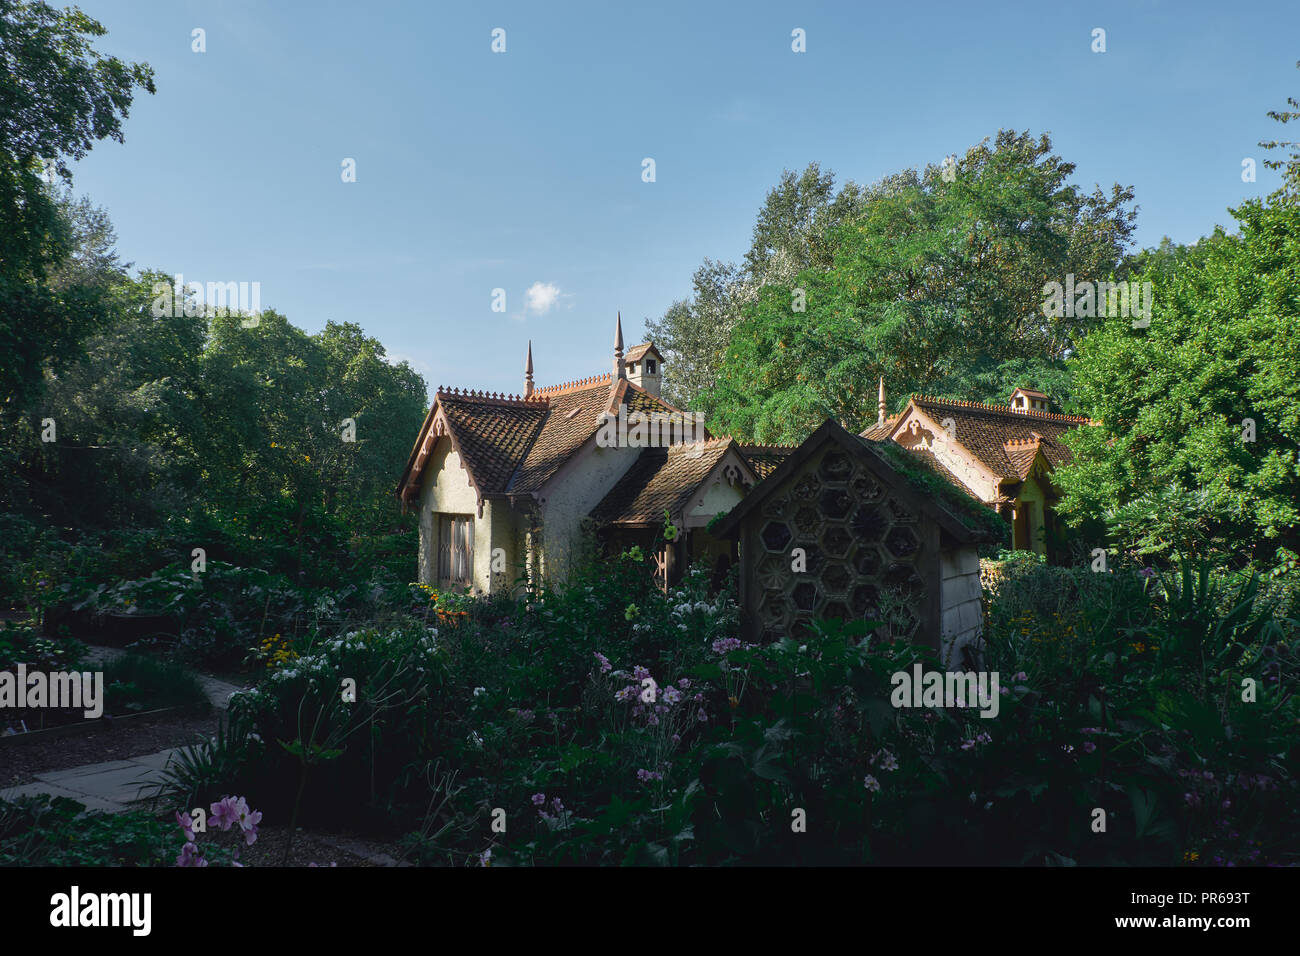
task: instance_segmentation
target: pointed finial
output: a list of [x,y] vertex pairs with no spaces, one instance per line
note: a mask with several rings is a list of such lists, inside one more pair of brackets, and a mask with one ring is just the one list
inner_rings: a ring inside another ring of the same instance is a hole
[[531,340],[529,340],[527,349],[526,368],[526,374],[524,392],[524,398],[527,399],[532,397],[534,389],[533,366],[533,359],[531,349]]
[[885,390],[883,376],[879,378],[878,395],[878,425],[883,425],[886,417],[886,407]]
[[625,367],[623,357],[623,336],[621,326],[621,311],[617,313],[616,324],[616,329],[615,346],[613,366],[613,374],[612,379],[616,385],[617,380],[625,378]]

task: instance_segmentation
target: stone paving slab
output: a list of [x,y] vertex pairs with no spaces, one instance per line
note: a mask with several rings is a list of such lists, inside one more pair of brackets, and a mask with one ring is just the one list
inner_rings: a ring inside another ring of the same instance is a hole
[[81,777],[89,777],[104,773],[123,770],[136,766],[135,762],[130,759],[126,759],[83,765],[74,768],[37,774],[35,775],[38,780],[53,782],[54,778],[59,778],[63,780],[74,780]]
[[174,750],[167,750],[137,758],[86,765],[66,770],[36,774],[37,782],[5,792],[17,796],[47,793],[53,796],[65,796],[85,804],[88,808],[110,812],[119,812],[130,809],[129,805],[141,799],[147,799],[150,786],[161,779],[161,771]]
[[52,797],[66,797],[84,805],[90,810],[114,813],[128,809],[120,803],[112,802],[47,783],[32,783],[0,792],[0,798],[10,800],[25,796],[32,796],[47,794]]
[[[59,771],[36,774],[37,782],[0,792],[0,798],[45,794],[70,798],[83,804],[89,809],[110,812],[124,812],[149,791],[150,785],[161,780],[161,772],[175,750],[170,749],[153,754],[127,759],[90,764]],[[229,698],[240,686],[199,673],[198,680],[213,706],[222,711],[227,709]],[[118,648],[90,646],[88,657],[92,663],[108,662],[122,656],[125,652]]]
[[169,758],[176,751],[172,750],[168,750],[153,754],[132,758],[132,762],[156,770],[160,770],[164,769]]

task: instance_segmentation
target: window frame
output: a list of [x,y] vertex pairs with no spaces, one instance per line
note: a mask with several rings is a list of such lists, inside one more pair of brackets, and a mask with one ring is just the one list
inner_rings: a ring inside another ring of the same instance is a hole
[[446,582],[453,585],[471,586],[473,582],[474,554],[474,519],[471,514],[438,513],[438,538],[437,575],[439,583]]

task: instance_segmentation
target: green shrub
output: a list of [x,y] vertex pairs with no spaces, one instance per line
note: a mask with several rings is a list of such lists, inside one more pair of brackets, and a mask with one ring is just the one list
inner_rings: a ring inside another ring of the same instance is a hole
[[149,814],[136,811],[114,814],[87,811],[83,805],[69,799],[42,794],[10,801],[0,800],[0,866],[82,867],[87,866],[162,866],[170,864],[178,849],[177,826],[159,821]]
[[129,653],[104,665],[105,707],[107,712],[117,714],[173,707],[186,707],[198,713],[206,713],[210,708],[210,703],[200,683],[192,671],[176,662],[160,660],[138,653]]

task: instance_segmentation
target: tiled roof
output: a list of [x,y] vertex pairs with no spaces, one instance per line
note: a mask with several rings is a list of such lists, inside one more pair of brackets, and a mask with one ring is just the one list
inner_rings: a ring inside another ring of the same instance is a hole
[[612,375],[607,374],[534,391],[531,399],[452,389],[439,389],[402,476],[398,491],[406,498],[420,482],[422,469],[427,462],[427,439],[435,418],[441,414],[479,495],[536,492],[599,428],[599,415],[625,404],[631,411],[673,413],[679,411],[624,379],[611,393]]
[[1027,441],[1011,440],[1004,444],[1004,450],[1018,477],[1022,480],[1028,476],[1041,447],[1040,441],[1036,439],[1031,439]]
[[642,525],[663,523],[665,510],[675,517],[734,443],[729,437],[691,444],[646,448],[599,504],[591,511],[591,517],[601,523]]
[[463,395],[439,390],[436,400],[443,410],[461,455],[481,496],[505,491],[518,464],[543,427],[548,415],[548,403],[540,401],[501,401],[474,394]]
[[673,407],[626,380],[622,380],[612,397],[609,389],[610,376],[597,377],[594,384],[573,387],[560,391],[548,390],[551,413],[536,440],[521,463],[509,488],[510,492],[525,493],[537,491],[599,428],[599,415],[606,411],[615,412],[620,404],[625,404],[630,412],[681,413]]
[[629,364],[640,361],[643,356],[648,352],[652,352],[660,357],[661,361],[663,356],[652,342],[649,342],[634,346],[627,350],[624,357],[625,363]]
[[884,423],[877,423],[872,425],[864,431],[860,433],[860,437],[870,440],[877,441],[886,439],[892,431],[900,416],[896,415],[885,419]]
[[1053,469],[1072,461],[1072,452],[1059,439],[1062,434],[1080,425],[1089,424],[1089,418],[969,402],[962,402],[923,396],[912,396],[911,403],[939,424],[946,418],[953,419],[955,440],[999,478],[1023,480],[1033,459],[1026,444],[1037,440],[1037,445]]
[[765,478],[787,457],[795,450],[795,446],[738,445],[738,451],[751,467],[760,479]]

